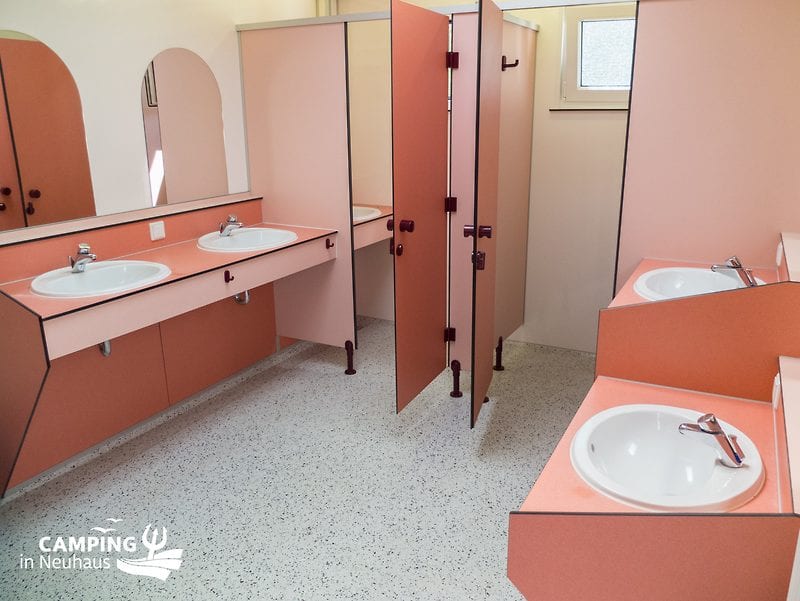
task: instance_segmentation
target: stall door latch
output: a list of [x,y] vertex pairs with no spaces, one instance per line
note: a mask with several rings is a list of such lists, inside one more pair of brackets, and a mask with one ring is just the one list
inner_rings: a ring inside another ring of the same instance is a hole
[[486,252],[477,250],[472,252],[472,261],[475,266],[476,270],[484,270],[485,268]]

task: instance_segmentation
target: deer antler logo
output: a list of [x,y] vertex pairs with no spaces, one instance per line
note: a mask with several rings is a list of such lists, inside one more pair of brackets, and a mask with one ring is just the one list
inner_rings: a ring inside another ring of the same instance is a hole
[[142,536],[142,541],[144,545],[148,550],[148,560],[154,559],[155,553],[166,546],[167,538],[167,532],[165,527],[162,527],[162,532],[161,541],[158,543],[158,529],[154,528],[151,539],[148,539],[148,534],[152,525],[148,524]]

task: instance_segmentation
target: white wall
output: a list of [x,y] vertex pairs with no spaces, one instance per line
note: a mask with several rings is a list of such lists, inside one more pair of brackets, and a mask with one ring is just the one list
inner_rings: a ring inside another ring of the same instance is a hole
[[562,8],[548,8],[513,13],[540,26],[537,43],[536,77],[534,103],[533,142],[525,314],[525,323],[511,338],[528,342],[595,352],[598,311],[610,302],[612,295],[627,116],[627,112],[551,112],[549,108],[557,106],[560,77]]
[[194,51],[208,63],[219,84],[222,100],[229,188],[230,192],[246,191],[248,186],[236,23],[316,16],[315,0],[115,0],[111,2],[99,0],[4,0],[0,18],[0,28],[24,32],[44,42],[59,55],[73,74],[82,99],[89,157],[98,215],[147,207],[150,198],[140,96],[142,77],[148,64],[157,53],[171,47],[182,47]]

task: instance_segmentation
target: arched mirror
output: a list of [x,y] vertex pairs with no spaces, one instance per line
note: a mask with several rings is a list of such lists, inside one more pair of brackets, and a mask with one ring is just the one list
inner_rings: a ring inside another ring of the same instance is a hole
[[176,203],[228,193],[228,185],[220,92],[215,77],[206,63],[196,53],[180,48],[171,48],[158,54],[148,66],[142,81],[141,95],[152,206]]
[[80,97],[74,80],[65,64],[47,45],[25,34],[9,31],[0,31],[0,81],[4,93],[0,95],[0,231],[96,215]]

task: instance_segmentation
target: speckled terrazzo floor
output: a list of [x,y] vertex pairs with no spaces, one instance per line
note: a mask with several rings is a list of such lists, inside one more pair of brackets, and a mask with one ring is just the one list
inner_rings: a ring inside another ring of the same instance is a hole
[[[497,374],[477,427],[470,432],[467,399],[450,399],[450,377],[441,376],[399,416],[394,414],[393,343],[391,323],[363,319],[355,377],[343,376],[343,351],[302,342],[252,368],[242,377],[216,388],[217,395],[191,402],[173,418],[57,477],[0,504],[0,599],[61,600],[165,599],[354,600],[414,599],[459,601],[521,598],[505,576],[508,513],[519,506],[592,382],[594,355],[512,342],[505,344],[505,371]],[[42,570],[38,566],[40,536],[89,536],[92,526],[109,526],[106,518],[121,518],[116,531],[139,538],[148,523],[168,527],[168,548],[184,548],[183,565],[164,581],[125,573],[115,568],[94,570]],[[33,570],[19,570],[19,556],[33,556],[38,563]]]

